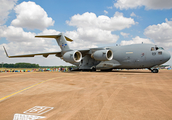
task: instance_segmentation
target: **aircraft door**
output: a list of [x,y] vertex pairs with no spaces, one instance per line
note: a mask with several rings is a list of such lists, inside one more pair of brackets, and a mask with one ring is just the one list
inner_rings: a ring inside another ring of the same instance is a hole
[[140,63],[140,67],[145,67],[146,65],[146,55],[143,51],[140,55],[140,61],[139,59]]

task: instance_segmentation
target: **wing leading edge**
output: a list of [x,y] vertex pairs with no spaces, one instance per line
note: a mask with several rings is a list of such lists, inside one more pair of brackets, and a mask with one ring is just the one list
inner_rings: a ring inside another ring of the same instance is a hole
[[4,46],[3,47],[7,57],[10,58],[24,57],[33,57],[39,55],[43,55],[43,57],[48,57],[49,55],[53,55],[53,54],[57,56],[58,57],[62,57],[61,52],[55,52],[43,53],[29,54],[21,55],[9,56]]

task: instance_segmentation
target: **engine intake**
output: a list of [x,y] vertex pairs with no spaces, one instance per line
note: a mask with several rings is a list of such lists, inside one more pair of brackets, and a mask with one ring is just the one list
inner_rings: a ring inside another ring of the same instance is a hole
[[96,51],[90,56],[94,59],[100,61],[107,61],[112,60],[113,56],[113,52],[110,50],[100,50]]
[[63,60],[67,62],[72,63],[80,62],[82,58],[82,54],[78,51],[68,51],[70,52],[66,52],[63,56]]

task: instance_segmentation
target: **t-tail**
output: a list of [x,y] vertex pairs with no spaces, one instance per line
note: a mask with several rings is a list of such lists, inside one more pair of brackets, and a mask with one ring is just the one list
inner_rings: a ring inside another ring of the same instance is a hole
[[73,42],[71,41],[74,41],[69,38],[63,35],[63,33],[58,34],[60,35],[44,35],[36,36],[34,37],[48,38],[55,38],[62,51],[63,54],[69,51],[72,51],[69,46],[67,42],[68,41]]
[[58,35],[44,35],[36,36],[34,37],[49,38],[55,38],[57,42],[61,49],[61,52],[57,52],[41,53],[33,54],[19,55],[9,56],[4,46],[4,50],[5,52],[7,57],[11,58],[26,57],[33,57],[37,55],[43,55],[43,57],[48,57],[49,55],[53,55],[53,54],[57,56],[58,57],[62,58],[63,60],[72,64],[79,65],[80,62],[82,58],[82,55],[80,51],[70,49],[70,48],[67,42],[68,41],[73,42],[71,41],[74,41],[69,38],[65,36],[61,33]]
[[80,51],[70,49],[70,48],[67,42],[68,41],[73,42],[71,41],[74,41],[69,38],[65,36],[61,33],[58,35],[47,35],[35,36],[35,37],[50,38],[55,38],[57,42],[61,49],[61,53],[62,57],[61,57],[63,60],[72,64],[78,65],[80,62],[82,58],[82,56],[81,52],[78,52]]

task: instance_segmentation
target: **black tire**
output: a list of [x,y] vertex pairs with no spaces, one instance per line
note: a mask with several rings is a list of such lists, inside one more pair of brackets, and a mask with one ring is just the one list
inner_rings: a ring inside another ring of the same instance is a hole
[[96,68],[94,66],[91,70],[92,72],[96,71]]
[[158,73],[160,71],[158,69],[154,69],[153,68],[152,73]]
[[111,72],[113,70],[111,69],[104,69],[100,71],[104,72]]

